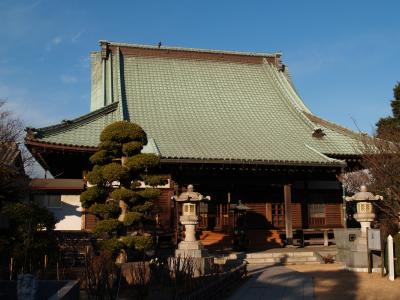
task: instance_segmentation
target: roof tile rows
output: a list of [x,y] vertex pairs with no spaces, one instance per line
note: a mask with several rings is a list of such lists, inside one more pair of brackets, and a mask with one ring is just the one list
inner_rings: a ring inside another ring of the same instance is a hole
[[[252,161],[333,164],[340,163],[323,154],[356,154],[356,139],[352,136],[317,123],[294,89],[285,73],[265,61],[263,64],[251,64],[175,58],[128,56],[120,61],[119,55],[113,55],[114,77],[114,99],[119,100],[116,110],[100,110],[91,113],[89,118],[82,117],[60,130],[50,128],[38,129],[37,139],[47,142],[91,146],[98,145],[100,132],[107,125],[117,120],[125,119],[139,124],[151,138],[162,157],[167,158]],[[325,134],[324,138],[316,138],[311,135],[316,128],[322,128]],[[123,107],[126,111],[126,116],[122,116]]]

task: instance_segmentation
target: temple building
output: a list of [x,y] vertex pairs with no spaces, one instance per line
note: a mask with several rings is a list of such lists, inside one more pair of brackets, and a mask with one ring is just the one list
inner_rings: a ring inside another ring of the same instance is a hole
[[[92,84],[90,112],[73,120],[64,120],[59,124],[42,128],[28,128],[25,143],[38,162],[57,179],[82,179],[89,168],[89,158],[96,150],[102,129],[114,121],[125,120],[139,124],[147,133],[149,142],[143,151],[158,154],[161,158],[161,169],[170,176],[169,185],[165,187],[157,205],[160,226],[167,232],[176,232],[177,211],[171,197],[180,193],[188,184],[193,184],[196,190],[211,197],[211,201],[200,205],[199,210],[201,219],[199,227],[205,233],[214,233],[214,239],[205,242],[218,244],[231,235],[235,221],[234,212],[231,208],[240,201],[247,207],[246,220],[250,246],[262,246],[267,243],[291,242],[297,230],[326,230],[345,226],[342,186],[337,178],[345,169],[357,167],[360,157],[359,134],[314,115],[303,102],[293,84],[287,67],[282,62],[280,53],[252,53],[140,45],[100,41],[100,50],[91,54]],[[82,230],[90,230],[93,220],[83,211]]]

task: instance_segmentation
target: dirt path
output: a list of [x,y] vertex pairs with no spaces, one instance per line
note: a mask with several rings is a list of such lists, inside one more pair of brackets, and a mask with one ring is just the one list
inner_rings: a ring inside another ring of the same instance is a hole
[[380,273],[374,273],[370,274],[366,273],[359,273],[343,270],[341,265],[337,264],[328,264],[324,265],[299,265],[287,266],[296,271],[301,272],[313,277],[314,281],[314,291],[315,299],[331,300],[345,300],[349,299],[370,300],[378,299],[381,300],[400,300],[400,278],[397,278],[394,282],[389,281],[387,277],[381,277]]

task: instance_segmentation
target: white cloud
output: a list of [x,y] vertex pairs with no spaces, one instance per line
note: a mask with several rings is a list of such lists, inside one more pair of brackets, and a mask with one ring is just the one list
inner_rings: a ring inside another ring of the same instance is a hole
[[72,44],[73,43],[77,42],[79,38],[80,38],[84,31],[80,31],[74,35],[71,39]]
[[63,40],[61,36],[57,36],[53,37],[48,43],[47,41],[46,47],[46,51],[50,51],[55,47],[61,44]]
[[57,36],[55,37],[51,40],[52,45],[53,44],[54,45],[58,45],[62,42],[62,38],[59,36]]
[[77,82],[78,80],[75,76],[67,75],[68,74],[65,74],[61,75],[61,81],[66,84],[72,84]]

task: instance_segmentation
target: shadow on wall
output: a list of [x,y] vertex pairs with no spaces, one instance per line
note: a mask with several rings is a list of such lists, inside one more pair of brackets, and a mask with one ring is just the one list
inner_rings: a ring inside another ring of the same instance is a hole
[[221,250],[229,248],[238,248],[235,250],[248,251],[261,251],[274,248],[281,248],[283,244],[279,232],[275,230],[271,230],[272,224],[263,215],[253,211],[249,211],[246,215],[238,218],[234,230],[229,230],[224,232],[218,231],[205,231],[201,234],[200,239],[204,245],[210,250]]
[[[81,230],[82,207],[80,206],[80,202],[70,203],[63,201],[60,208],[51,208],[47,207],[47,209],[53,213],[57,221],[56,226],[56,230]],[[78,200],[79,202],[79,197]]]
[[265,216],[261,214],[254,211],[248,211],[244,217],[243,215],[244,220],[243,221],[245,225],[247,237],[249,241],[248,246],[248,250],[255,251],[262,251],[274,248],[281,248],[283,245],[283,241],[278,231],[273,229],[273,226],[271,222],[267,220]]

